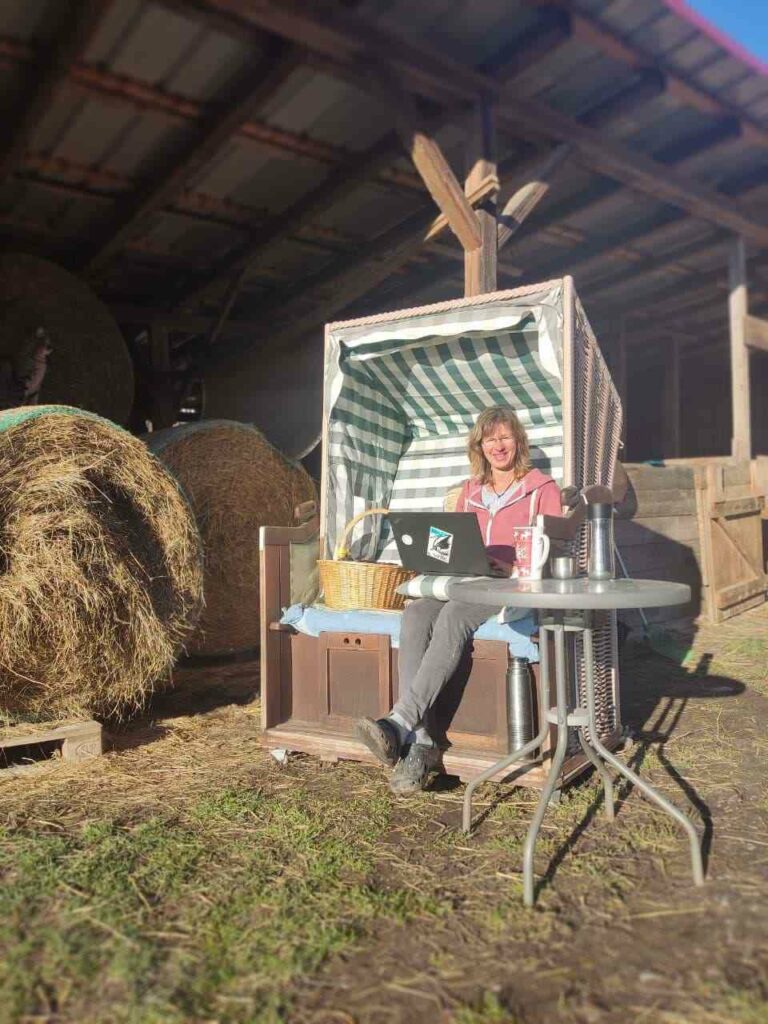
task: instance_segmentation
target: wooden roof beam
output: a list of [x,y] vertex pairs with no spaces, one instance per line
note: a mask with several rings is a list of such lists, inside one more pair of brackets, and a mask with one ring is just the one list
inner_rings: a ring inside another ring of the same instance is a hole
[[636,190],[682,208],[689,213],[740,234],[760,246],[768,246],[768,225],[757,222],[730,199],[676,172],[631,147],[604,137],[599,131],[531,98],[521,99],[490,76],[470,68],[426,46],[409,41],[371,24],[358,14],[335,7],[323,7],[322,11],[302,0],[285,1],[263,0],[257,5],[246,4],[243,0],[206,0],[209,7],[233,13],[266,30],[300,42],[348,68],[367,53],[391,54],[392,66],[403,76],[405,87],[443,103],[455,100],[474,100],[479,94],[494,97],[498,102],[499,127],[536,138],[547,137],[572,144],[590,167]]
[[504,205],[498,215],[497,244],[499,250],[507,243],[549,191],[553,179],[560,168],[564,165],[571,155],[572,151],[570,145],[562,144],[553,149],[539,166],[533,170],[529,180],[517,189]]
[[[546,219],[530,224],[531,235],[549,230],[574,216],[596,211],[600,204],[615,197],[622,187],[614,181],[603,179],[596,182],[583,192],[558,204],[549,211]],[[570,253],[537,269],[536,273],[545,277],[556,276],[567,269],[568,273],[584,272],[593,265],[598,264],[610,250],[621,250],[643,237],[643,228],[637,234],[624,229],[613,239],[580,245],[575,257]],[[675,167],[684,167],[709,150],[732,138],[727,123],[721,123],[717,126],[684,141],[685,145],[665,147],[653,154],[654,159],[668,158]],[[730,176],[718,184],[718,191],[728,196],[738,196],[764,184],[765,168],[747,173]],[[664,224],[680,223],[685,217],[685,211],[676,208],[668,211],[664,218]]]
[[68,76],[70,64],[82,56],[115,0],[79,0],[61,6],[63,13],[50,46],[38,51],[30,79],[29,98],[18,114],[15,123],[7,127],[5,133],[6,143],[0,154],[0,182],[8,178],[22,159],[32,134],[51,107]]
[[[216,113],[212,107],[104,68],[76,61],[69,68],[69,83],[92,95],[97,95],[120,105],[129,105],[141,111],[152,110],[180,120],[197,121],[210,120]],[[273,125],[251,116],[235,134],[281,153],[288,153],[331,166],[343,163],[350,155],[349,151],[326,142]],[[5,62],[11,66],[35,62],[37,51],[27,43],[8,37],[0,37],[0,63]],[[382,184],[406,191],[423,192],[423,184],[417,173],[388,168],[381,173]]]
[[493,59],[482,66],[482,70],[505,84],[520,76],[531,67],[558,49],[571,38],[570,20],[565,12],[553,9],[540,11],[536,23],[511,42],[507,44],[494,55]]
[[768,321],[748,314],[744,319],[745,321],[744,327],[745,343],[750,348],[768,353]]
[[90,277],[101,271],[109,260],[130,240],[144,229],[150,216],[170,203],[192,184],[231,136],[241,129],[255,111],[284,84],[300,63],[300,51],[280,41],[270,47],[265,61],[260,62],[247,83],[239,85],[235,96],[230,96],[201,124],[199,132],[181,155],[174,158],[134,196],[107,238],[87,260],[84,269]]
[[548,11],[558,11],[568,17],[571,31],[574,38],[596,49],[620,63],[636,69],[651,68],[663,74],[665,81],[665,90],[685,105],[693,107],[701,112],[717,117],[736,118],[740,124],[740,130],[745,140],[765,145],[768,141],[768,130],[739,109],[709,91],[683,72],[670,66],[655,54],[604,25],[596,18],[582,11],[575,11],[570,0],[525,0],[529,4]]
[[594,106],[579,116],[581,122],[595,128],[600,128],[609,123],[622,119],[663,93],[665,86],[664,77],[654,69],[642,69],[633,82]]
[[422,119],[410,94],[405,91],[387,66],[375,63],[369,67],[369,71],[381,98],[391,109],[394,116],[395,128],[401,141],[434,201],[446,219],[449,226],[468,253],[481,247],[482,240],[480,225],[476,214],[432,133],[423,126]]

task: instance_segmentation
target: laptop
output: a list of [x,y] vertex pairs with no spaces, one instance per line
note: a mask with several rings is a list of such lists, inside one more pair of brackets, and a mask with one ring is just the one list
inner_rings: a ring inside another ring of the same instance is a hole
[[392,528],[398,551],[403,567],[421,574],[430,574],[468,576],[500,576],[500,571],[492,567],[485,547],[477,518],[473,512],[390,512],[388,518]]

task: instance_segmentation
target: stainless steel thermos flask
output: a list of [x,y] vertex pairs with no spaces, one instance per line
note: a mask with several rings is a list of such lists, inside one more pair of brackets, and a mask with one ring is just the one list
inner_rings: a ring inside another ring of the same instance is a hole
[[509,746],[510,752],[523,746],[532,740],[535,734],[533,716],[532,677],[528,660],[526,658],[512,657],[507,674]]
[[613,506],[608,503],[594,503],[587,506],[587,516],[589,524],[589,542],[588,575],[590,579],[600,580],[615,579],[613,520]]

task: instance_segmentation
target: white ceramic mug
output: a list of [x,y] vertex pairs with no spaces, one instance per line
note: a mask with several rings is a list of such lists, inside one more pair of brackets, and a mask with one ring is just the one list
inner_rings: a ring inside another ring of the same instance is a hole
[[549,556],[550,539],[539,526],[528,526],[526,527],[517,527],[512,530],[515,558],[511,575],[514,578],[538,580],[542,578],[543,568]]

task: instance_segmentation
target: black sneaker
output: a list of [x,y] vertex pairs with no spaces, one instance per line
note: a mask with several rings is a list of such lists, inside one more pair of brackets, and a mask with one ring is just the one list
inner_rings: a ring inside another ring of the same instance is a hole
[[355,735],[382,764],[391,767],[397,763],[400,753],[400,744],[397,730],[394,725],[385,719],[374,720],[370,718],[362,718],[355,723]]
[[410,795],[426,788],[430,773],[438,767],[440,760],[440,748],[434,745],[412,743],[404,757],[397,763],[390,780],[390,790],[397,795]]

